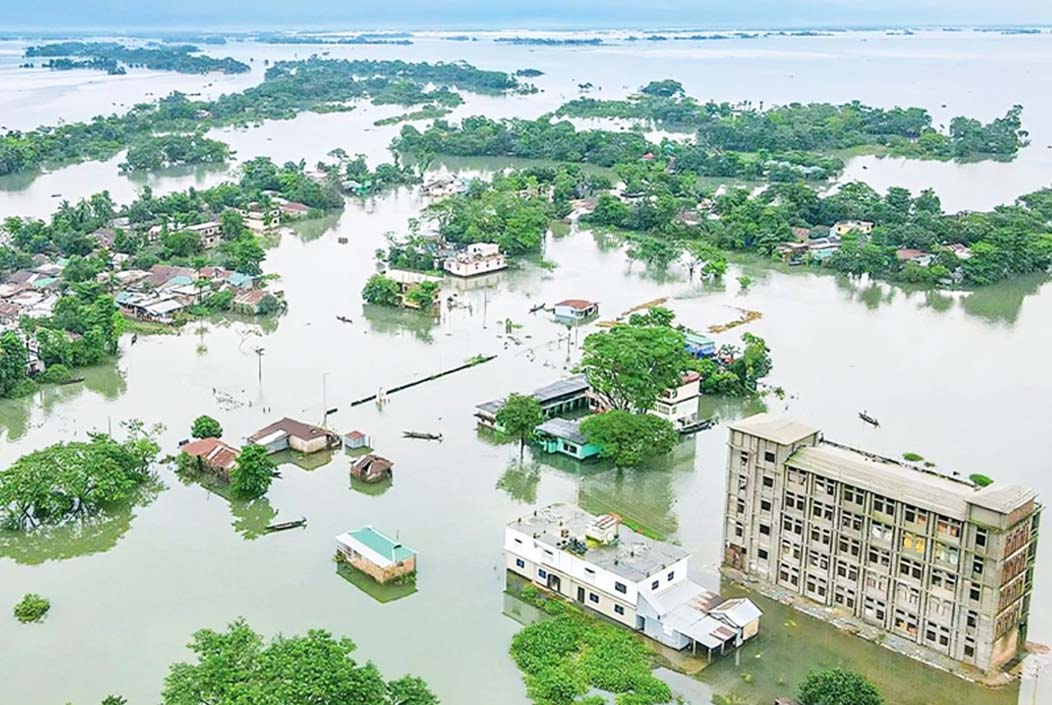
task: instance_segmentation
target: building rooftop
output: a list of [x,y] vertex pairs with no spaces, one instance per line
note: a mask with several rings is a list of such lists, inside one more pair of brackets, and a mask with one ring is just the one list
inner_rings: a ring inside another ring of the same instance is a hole
[[936,511],[952,518],[967,519],[969,504],[974,504],[1003,513],[1008,513],[1036,497],[1035,491],[1012,485],[992,485],[981,489],[970,482],[829,442],[823,442],[816,446],[800,448],[787,461],[788,466],[844,482],[925,509]]
[[257,443],[280,432],[285,434],[305,440],[309,440],[328,433],[321,427],[314,426],[286,417],[259,430],[248,438],[250,442]]
[[580,430],[580,421],[561,418],[553,418],[546,421],[537,427],[536,431],[548,434],[552,436],[570,441],[579,445],[587,444],[587,440]]
[[[532,396],[539,401],[542,405],[553,402],[561,398],[578,395],[585,392],[590,388],[586,377],[583,373],[562,379],[533,391]],[[505,399],[500,399],[477,405],[476,408],[494,415],[503,407]]]
[[787,417],[766,413],[760,413],[732,423],[728,424],[730,429],[757,436],[782,445],[789,445],[805,438],[818,432],[817,429],[795,421]]
[[579,299],[567,299],[555,304],[556,307],[564,306],[579,310],[583,310],[596,305],[595,302]]
[[342,534],[337,537],[337,541],[351,546],[377,564],[383,567],[406,560],[415,556],[416,551],[387,536],[371,526],[366,526],[359,529]]
[[585,560],[633,583],[637,583],[665,570],[668,566],[689,557],[690,553],[675,545],[650,539],[622,525],[617,528],[617,540],[608,544],[602,544],[590,539],[585,539],[586,531],[601,519],[573,505],[558,503],[537,510],[510,523],[507,527],[532,536],[535,540],[556,550],[567,551],[569,539],[577,539],[585,543],[587,547],[584,554],[578,554]]

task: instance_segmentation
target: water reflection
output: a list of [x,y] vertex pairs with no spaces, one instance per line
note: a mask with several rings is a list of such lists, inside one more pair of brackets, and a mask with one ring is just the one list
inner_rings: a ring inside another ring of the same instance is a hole
[[[231,525],[237,533],[247,540],[254,540],[266,534],[266,527],[273,523],[279,513],[269,502],[266,497],[250,500],[228,499],[233,520]],[[217,487],[208,488],[220,496],[225,496],[217,491]]]
[[393,581],[385,584],[380,584],[367,575],[341,562],[337,562],[336,573],[345,580],[380,603],[386,603],[405,598],[410,596],[417,592],[415,576],[411,576],[409,579]]
[[516,460],[509,464],[505,471],[497,481],[496,488],[502,490],[516,501],[527,504],[535,504],[537,497],[537,488],[540,481],[540,464],[531,461],[521,462]]
[[404,332],[408,332],[421,341],[427,343],[433,343],[433,330],[438,322],[434,317],[428,314],[416,311],[363,303],[362,310],[363,316],[368,323],[371,331],[388,335],[398,335]]
[[294,222],[289,228],[298,238],[304,242],[311,242],[316,240],[334,228],[341,217],[343,213],[332,213],[316,218]]
[[20,564],[36,565],[52,560],[64,560],[104,552],[113,548],[129,530],[136,513],[135,509],[150,505],[165,488],[164,482],[155,477],[147,481],[130,500],[107,508],[87,517],[54,526],[44,526],[28,531],[0,531],[0,556],[12,559]]
[[961,299],[962,308],[970,315],[984,319],[990,322],[1010,325],[1016,323],[1024,301],[1027,297],[1038,293],[1041,287],[1049,281],[1048,275],[1036,274],[1018,277],[978,289]]

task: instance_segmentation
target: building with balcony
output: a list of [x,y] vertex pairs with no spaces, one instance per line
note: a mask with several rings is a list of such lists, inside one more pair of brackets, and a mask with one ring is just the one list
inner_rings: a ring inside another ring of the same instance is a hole
[[723,562],[731,576],[741,576],[829,607],[829,619],[846,615],[988,673],[1012,660],[1025,644],[1040,511],[1034,490],[999,482],[985,487],[924,468],[824,440],[818,430],[783,417],[761,414],[730,424]]

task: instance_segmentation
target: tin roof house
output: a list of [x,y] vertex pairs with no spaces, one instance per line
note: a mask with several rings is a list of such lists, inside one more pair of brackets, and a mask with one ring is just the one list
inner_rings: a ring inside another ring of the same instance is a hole
[[307,454],[318,452],[340,444],[340,440],[337,435],[323,428],[311,425],[286,417],[265,427],[248,437],[248,442],[264,446],[270,454],[288,450],[292,450]]
[[538,442],[547,453],[560,453],[578,460],[585,460],[598,456],[601,450],[601,446],[589,442],[580,430],[580,421],[561,418],[552,418],[539,425],[535,430],[535,435]]
[[573,505],[557,503],[537,510],[506,525],[504,552],[508,571],[562,598],[573,601],[676,650],[689,649],[711,655],[739,646],[758,632],[761,611],[747,598],[726,600],[688,579],[690,554],[678,546],[649,538],[622,525],[618,515],[595,516]]
[[[580,409],[587,409],[589,404],[588,395],[590,387],[585,375],[579,374],[558,381],[535,390],[532,394],[539,402],[546,417],[551,418]],[[480,426],[496,430],[503,431],[496,422],[496,415],[506,402],[503,398],[477,405],[475,415]]]
[[360,529],[341,534],[336,538],[338,558],[382,584],[411,576],[416,572],[416,551],[394,539],[390,538],[371,526],[366,526]]
[[553,313],[556,320],[561,323],[568,324],[582,323],[599,315],[599,304],[595,302],[579,299],[568,299],[555,304]]

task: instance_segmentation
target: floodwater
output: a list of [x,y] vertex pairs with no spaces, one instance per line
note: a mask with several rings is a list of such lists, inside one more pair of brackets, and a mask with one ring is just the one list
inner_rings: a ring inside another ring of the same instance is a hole
[[[572,366],[587,328],[567,339],[563,327],[527,312],[532,305],[576,296],[600,301],[605,317],[663,295],[686,324],[700,328],[734,319],[740,307],[761,311],[764,318],[717,337],[734,343],[745,330],[767,338],[776,364],[770,380],[789,395],[768,405],[822,428],[830,438],[894,456],[913,450],[947,467],[1031,485],[1049,498],[1047,407],[1052,286],[1033,276],[966,294],[917,291],[774,266],[745,257],[733,263],[724,284],[690,282],[683,271],[653,272],[627,260],[616,242],[585,230],[548,238],[544,256],[554,270],[527,261],[511,271],[445,286],[459,303],[436,318],[363,306],[359,294],[387,231],[400,232],[425,203],[416,189],[402,189],[378,199],[349,202],[343,214],[300,226],[270,251],[265,268],[280,275],[290,311],[275,322],[222,319],[188,325],[176,335],[125,337],[117,364],[93,369],[83,383],[0,404],[0,462],[134,418],[165,424],[163,450],[173,453],[197,414],[213,414],[235,442],[282,415],[319,423],[327,406],[335,430],[363,429],[396,467],[390,488],[352,487],[344,454],[285,463],[266,500],[236,504],[161,467],[158,486],[146,488],[141,502],[83,526],[0,540],[0,612],[31,590],[51,598],[52,610],[42,625],[24,626],[2,615],[3,633],[15,636],[0,663],[0,701],[30,705],[97,702],[114,691],[137,703],[156,702],[169,663],[189,656],[184,646],[198,627],[220,627],[240,615],[266,634],[322,627],[349,638],[391,678],[407,672],[423,676],[445,703],[526,703],[519,673],[505,652],[520,623],[507,615],[500,556],[503,523],[550,501],[579,502],[591,511],[616,511],[677,541],[694,553],[693,578],[717,588],[727,431],[721,426],[680,444],[671,455],[638,472],[623,472],[531,454],[520,467],[515,445],[500,445],[474,430],[473,404],[551,382]],[[950,208],[987,208],[1048,182],[1050,37],[934,33],[909,37],[868,35],[586,48],[542,48],[424,40],[411,47],[332,47],[332,55],[467,60],[485,68],[546,70],[537,97],[472,98],[456,114],[533,115],[552,110],[587,79],[614,96],[654,78],[674,77],[699,97],[760,101],[860,99],[873,104],[924,104],[940,117],[959,111],[988,119],[1019,101],[1034,143],[1012,164],[921,164],[911,185],[934,187]],[[881,682],[906,681],[887,693],[903,705],[998,702],[1007,699],[934,678],[920,667],[877,658],[820,624],[785,632],[788,616],[772,609],[750,671],[756,688],[743,694],[758,703],[780,688],[790,692],[808,664],[777,667],[779,649],[812,655],[818,666],[840,654]],[[372,128],[372,121],[392,112],[364,106],[350,113],[315,115],[225,134],[242,160],[258,154],[314,162],[336,146],[379,160],[398,127]],[[371,523],[420,551],[417,590],[410,595],[370,594],[339,575],[332,560],[336,534]],[[84,72],[70,72],[59,90],[51,73],[28,72],[15,97],[0,78],[4,120],[23,126],[77,116],[117,89]],[[117,159],[58,170],[0,194],[0,215],[50,212],[58,192],[70,200],[103,188],[130,197],[135,183],[117,174]],[[478,353],[499,355],[496,360],[393,395],[385,408],[350,401],[458,364]],[[222,174],[189,172],[147,177],[156,191],[212,183]],[[309,49],[233,44],[215,53],[272,59]],[[761,409],[764,403],[705,400],[702,412],[729,419]],[[212,78],[149,73],[148,89],[156,94]],[[701,674],[718,692],[737,689],[733,662]],[[1052,615],[1035,601],[1031,639],[1052,640]],[[304,517],[306,529],[262,536],[267,522]],[[857,176],[873,181],[898,162],[874,159]],[[1039,550],[1038,591],[1046,591],[1052,547]],[[476,174],[499,165],[482,159],[445,165]],[[402,439],[407,429],[443,433],[441,443]],[[856,420],[861,407],[882,420],[878,430]],[[748,293],[734,283],[741,273],[753,279]],[[54,104],[48,111],[34,101],[39,93]],[[122,101],[142,99],[136,83]],[[508,340],[503,322],[522,324]]]

